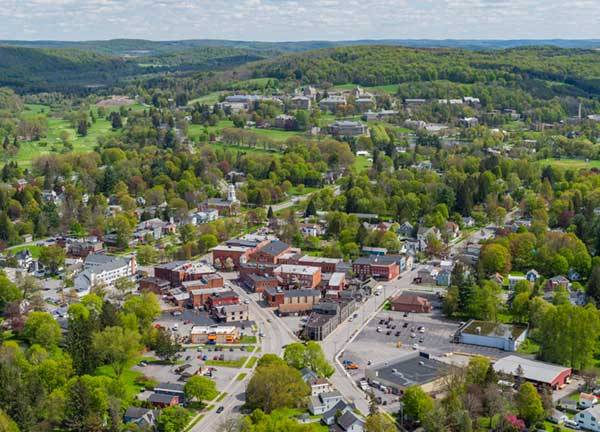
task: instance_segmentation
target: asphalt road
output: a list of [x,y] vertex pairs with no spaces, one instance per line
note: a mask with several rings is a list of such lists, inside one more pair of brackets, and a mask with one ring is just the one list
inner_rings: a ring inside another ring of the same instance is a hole
[[[228,286],[238,293],[241,299],[249,301],[250,316],[257,324],[261,333],[265,334],[260,339],[261,352],[254,354],[259,357],[266,353],[281,355],[284,346],[298,340],[283,322],[272,311],[262,309],[244,289],[243,289],[230,281],[238,275],[233,273],[224,274],[224,277]],[[240,410],[245,402],[245,390],[254,369],[240,369],[239,373],[246,372],[246,377],[240,381],[233,379],[224,390],[228,395],[220,402],[215,403],[215,407],[204,416],[190,431],[195,432],[216,432],[221,424],[227,420],[240,415]],[[218,415],[216,410],[220,405],[225,409]]]

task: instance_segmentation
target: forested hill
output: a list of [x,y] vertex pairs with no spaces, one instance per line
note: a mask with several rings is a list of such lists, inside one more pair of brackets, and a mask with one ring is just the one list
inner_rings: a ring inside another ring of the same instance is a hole
[[20,91],[81,91],[82,89],[115,84],[126,78],[163,72],[180,72],[214,70],[236,67],[246,63],[267,58],[277,53],[269,51],[259,51],[230,48],[205,47],[167,53],[155,56],[128,57],[100,54],[91,51],[66,48],[29,48],[10,46],[0,46],[0,86],[8,86]]
[[420,82],[448,81],[463,84],[492,84],[533,87],[538,86],[551,92],[576,96],[600,96],[600,51],[549,47],[535,47],[488,51],[474,51],[450,49],[419,49],[385,46],[359,46],[327,49],[290,54],[248,66],[250,74],[256,77],[271,77],[283,80],[295,80],[305,83],[330,83],[334,84],[351,83],[371,86]]
[[350,40],[342,41],[318,41],[268,42],[207,39],[164,41],[152,41],[140,39],[115,39],[100,41],[0,41],[0,45],[14,46],[34,48],[64,48],[77,49],[95,52],[101,54],[121,56],[153,56],[199,48],[230,48],[259,51],[297,52],[317,49],[347,46],[377,45],[400,46],[422,48],[453,48],[477,50],[496,49],[503,49],[530,46],[552,46],[564,48],[582,48],[589,49],[600,48],[600,40],[568,40],[564,39],[542,40],[463,40],[449,39],[445,40],[423,39]]

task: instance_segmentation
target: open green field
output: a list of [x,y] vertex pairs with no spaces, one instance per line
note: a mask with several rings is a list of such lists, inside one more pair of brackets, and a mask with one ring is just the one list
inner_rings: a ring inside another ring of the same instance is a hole
[[221,91],[216,91],[200,97],[189,101],[187,105],[192,106],[196,104],[197,103],[211,105],[216,103],[220,101],[220,96],[225,93]]
[[[139,357],[130,361],[122,374],[119,378],[120,387],[125,392],[127,400],[133,401],[137,395],[144,388],[135,381],[144,375],[140,372],[131,370],[132,367],[140,361],[144,357]],[[117,379],[111,366],[107,365],[104,365],[97,368],[94,375],[99,376],[105,376]]]
[[[398,89],[398,84],[389,84],[391,85],[371,86],[359,86],[368,91],[378,92],[392,94],[396,94]],[[357,87],[357,84],[349,83],[345,83],[347,84],[342,84],[334,86],[332,90],[344,91],[351,90]]]
[[[42,105],[31,104],[27,104],[23,112],[25,116],[29,115],[46,114],[48,118],[48,132],[46,137],[36,141],[25,141],[20,143],[20,147],[16,157],[9,159],[19,162],[20,166],[29,167],[34,159],[42,155],[61,151],[64,147],[61,138],[63,131],[67,132],[69,136],[68,140],[73,146],[73,152],[87,152],[92,151],[97,144],[97,140],[101,136],[117,135],[119,131],[113,131],[110,122],[104,118],[99,117],[90,125],[87,136],[79,136],[67,120],[53,116],[50,107]],[[138,111],[145,108],[140,104],[136,104],[129,107],[134,111]]]
[[583,169],[600,168],[600,160],[589,160],[589,161],[578,159],[562,159],[550,158],[548,159],[539,160],[537,163],[544,166],[549,165],[559,168],[570,169]]
[[247,357],[243,356],[245,357],[240,357],[239,359],[233,360],[206,360],[205,363],[208,366],[236,368],[240,368],[243,367],[246,362],[247,358]]
[[29,250],[33,258],[37,259],[40,255],[41,250],[41,246],[35,245],[20,245],[7,249],[7,253],[8,252],[13,255],[23,250]]
[[304,134],[299,131],[290,131],[275,129],[260,129],[254,128],[249,130],[257,135],[266,137],[279,142],[283,142],[292,137],[297,136],[301,136]]
[[372,162],[368,160],[368,158],[364,156],[357,156],[354,163],[354,167],[360,172],[366,169],[368,169],[372,166]]
[[255,89],[262,89],[266,87],[269,82],[277,84],[278,80],[274,78],[270,78],[266,77],[267,78],[257,78],[245,80],[241,80],[233,83],[230,87],[232,90]]

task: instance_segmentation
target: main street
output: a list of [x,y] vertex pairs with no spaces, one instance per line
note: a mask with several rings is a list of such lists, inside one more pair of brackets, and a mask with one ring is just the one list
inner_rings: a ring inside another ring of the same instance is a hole
[[[264,336],[259,338],[261,351],[253,354],[258,357],[266,353],[281,355],[284,346],[298,340],[297,338],[278,317],[269,310],[265,310],[257,304],[254,298],[231,280],[237,277],[237,273],[223,273],[226,285],[237,293],[242,301],[247,301],[251,318],[256,322],[258,329]],[[239,373],[247,373],[243,380],[233,379],[223,391],[227,393],[226,397],[221,401],[215,403],[213,409],[207,412],[204,416],[190,431],[195,432],[216,432],[221,424],[227,420],[240,415],[240,410],[245,402],[245,390],[254,368],[240,369]],[[216,413],[216,409],[221,406],[225,409],[220,413]]]
[[322,343],[323,350],[326,356],[334,365],[335,371],[330,380],[335,388],[349,401],[354,402],[356,406],[363,414],[367,414],[369,410],[369,401],[365,393],[359,389],[342,365],[340,359],[343,355],[344,350],[382,307],[388,297],[392,297],[409,288],[417,270],[404,272],[397,280],[382,283],[381,295],[369,297],[364,303],[360,304],[355,313],[359,316],[351,321],[348,319],[338,326]]

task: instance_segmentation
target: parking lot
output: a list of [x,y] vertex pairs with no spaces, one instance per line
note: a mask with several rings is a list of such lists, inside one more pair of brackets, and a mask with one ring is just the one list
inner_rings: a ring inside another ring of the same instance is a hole
[[[187,379],[186,374],[195,374],[200,368],[200,374],[205,374],[211,368],[212,378],[215,382],[219,391],[222,391],[227,385],[239,372],[240,368],[233,368],[216,366],[205,366],[203,359],[205,355],[211,360],[216,356],[223,355],[225,360],[236,360],[242,357],[246,357],[251,354],[246,351],[242,351],[237,347],[232,351],[225,347],[222,351],[215,351],[215,347],[200,347],[198,348],[188,348],[180,353],[180,361],[173,365],[167,365],[156,362],[149,362],[144,366],[139,364],[133,367],[133,370],[143,373],[147,377],[160,382],[175,382],[184,383]],[[152,358],[154,353],[148,352],[148,358]]]
[[365,327],[362,331],[343,353],[340,359],[354,362],[359,369],[349,370],[350,375],[358,380],[364,377],[364,371],[369,365],[389,362],[415,350],[423,351],[439,357],[452,353],[462,353],[472,355],[481,355],[493,358],[503,357],[509,354],[498,349],[453,343],[452,338],[459,326],[457,322],[448,320],[437,309],[433,313],[423,314],[410,313],[405,316],[403,312],[382,311],[372,320]]

